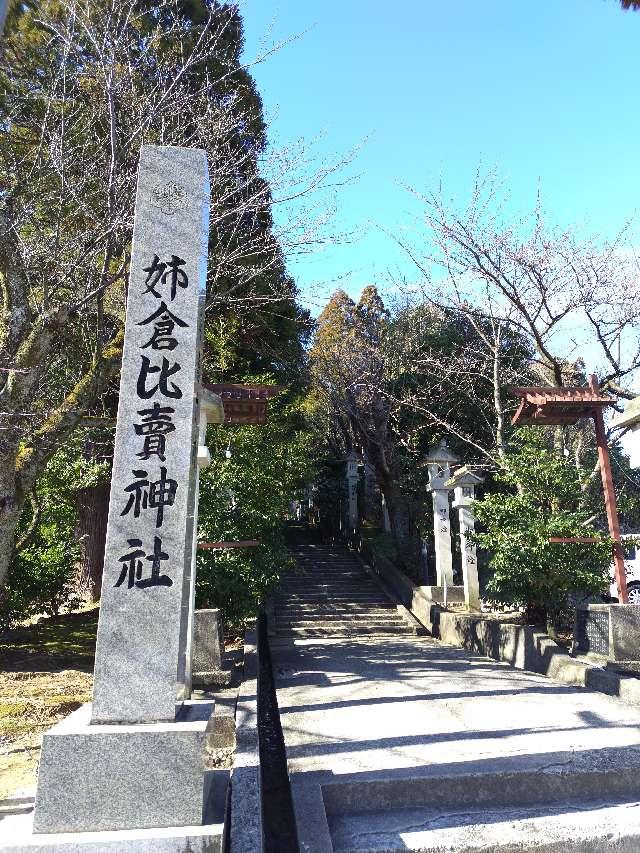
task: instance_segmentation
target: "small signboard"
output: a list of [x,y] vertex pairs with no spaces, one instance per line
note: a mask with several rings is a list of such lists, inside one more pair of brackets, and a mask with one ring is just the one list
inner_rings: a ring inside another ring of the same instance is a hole
[[267,401],[282,390],[279,386],[268,386],[248,384],[205,384],[206,389],[218,395],[222,399],[224,410],[224,424],[246,424],[265,425],[267,416]]

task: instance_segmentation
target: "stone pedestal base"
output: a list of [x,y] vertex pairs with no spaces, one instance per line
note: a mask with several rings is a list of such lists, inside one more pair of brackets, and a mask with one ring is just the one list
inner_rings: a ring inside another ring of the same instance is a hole
[[[447,603],[465,603],[464,586],[452,585],[447,587]],[[444,587],[440,586],[421,586],[420,589],[424,591],[427,597],[431,599],[433,602],[441,604],[444,603]]]
[[630,661],[640,661],[640,606],[625,604],[590,604],[585,608],[577,609],[576,616],[575,643],[577,651],[594,654],[615,662]]
[[45,734],[43,740],[34,817],[34,833],[63,833],[170,827],[201,826],[205,820],[204,805],[206,801],[204,763],[205,741],[214,703],[192,701],[183,705],[176,722],[128,725],[90,724],[91,704],[83,706]]
[[28,838],[3,840],[1,848],[4,853],[183,853],[201,851],[208,853],[223,853],[224,822],[220,822],[201,826],[179,827],[171,827],[160,829],[144,829],[113,831],[51,834],[41,835],[32,834]]

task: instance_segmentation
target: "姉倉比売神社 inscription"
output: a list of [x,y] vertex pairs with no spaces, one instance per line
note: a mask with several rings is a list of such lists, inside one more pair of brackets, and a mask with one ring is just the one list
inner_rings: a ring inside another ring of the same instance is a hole
[[205,153],[198,150],[144,146],[140,160],[120,390],[97,649],[92,720],[96,722],[134,722],[174,720],[181,657],[184,653],[190,580],[196,465],[200,341],[208,239],[209,180]]

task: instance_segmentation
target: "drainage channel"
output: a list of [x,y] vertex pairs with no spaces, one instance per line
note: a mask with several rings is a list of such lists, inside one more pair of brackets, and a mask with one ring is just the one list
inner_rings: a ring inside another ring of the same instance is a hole
[[287,769],[286,755],[277,701],[268,636],[266,615],[262,612],[257,619],[258,649],[258,725],[264,847],[265,853],[298,853],[299,849],[290,785]]

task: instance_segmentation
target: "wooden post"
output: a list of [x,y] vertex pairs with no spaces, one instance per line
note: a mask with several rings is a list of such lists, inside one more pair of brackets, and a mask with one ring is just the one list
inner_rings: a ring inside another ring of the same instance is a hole
[[[609,455],[602,410],[598,407],[593,413],[599,461],[603,487],[608,524],[610,535],[614,542],[613,550],[614,554],[614,575],[620,603],[628,603],[626,575],[617,508]],[[596,376],[590,376],[590,385],[594,391],[599,390]]]

